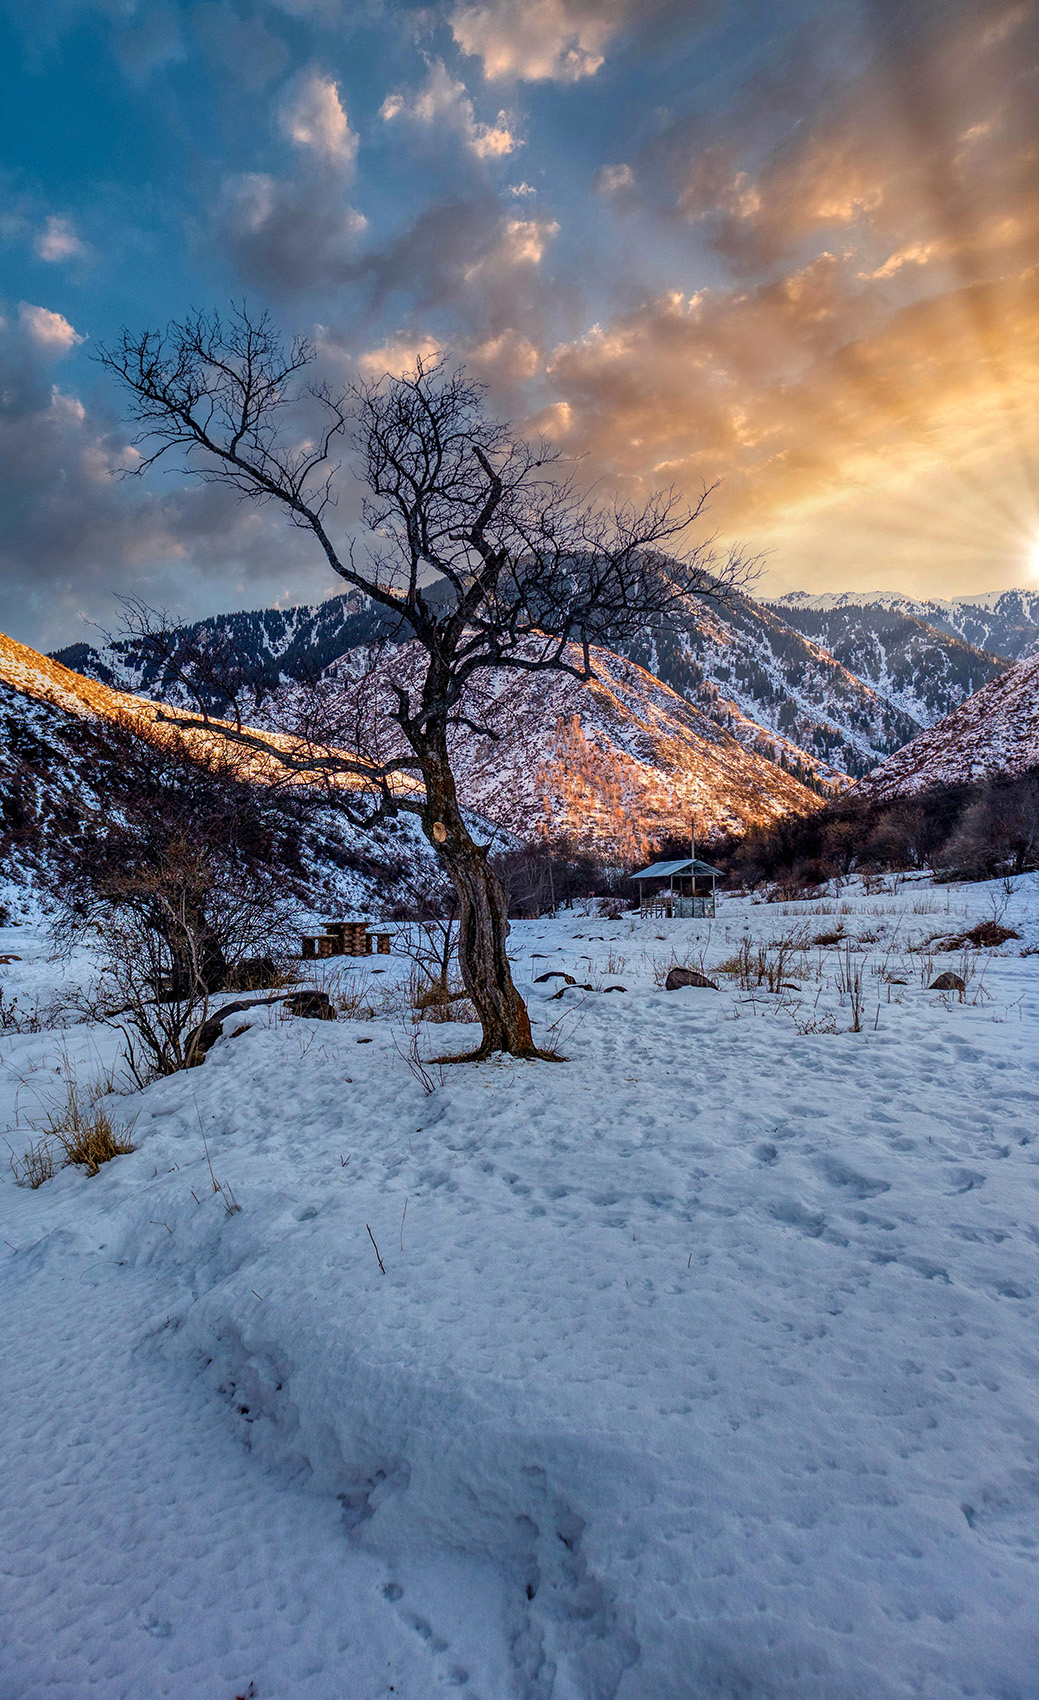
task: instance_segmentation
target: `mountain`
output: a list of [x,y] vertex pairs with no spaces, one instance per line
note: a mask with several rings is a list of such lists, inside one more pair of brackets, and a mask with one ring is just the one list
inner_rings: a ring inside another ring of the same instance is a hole
[[[579,847],[627,864],[646,858],[666,836],[686,837],[694,815],[698,837],[706,845],[791,813],[805,813],[821,806],[821,798],[783,765],[750,749],[730,731],[637,664],[593,646],[594,679],[586,684],[563,672],[532,673],[506,669],[485,674],[460,707],[467,720],[491,728],[489,737],[458,728],[453,737],[452,760],[461,801],[487,820],[525,840],[564,838]],[[372,673],[370,653],[354,650],[330,670],[340,687],[333,698],[341,726],[370,725],[368,753],[383,758],[400,753],[387,682],[393,679],[413,689],[421,661],[416,645],[400,645],[378,659]],[[269,724],[291,725],[307,704],[306,688],[290,685],[277,692],[263,710]],[[571,651],[571,663],[580,665],[579,651]]]
[[881,800],[910,795],[936,787],[975,783],[996,775],[1014,776],[1039,764],[1039,654],[1017,662],[869,774],[856,789],[859,796]]
[[[716,602],[694,599],[664,628],[647,629],[619,648],[626,657],[651,672],[757,755],[789,767],[802,781],[826,794],[845,776],[859,776],[909,740],[935,716],[908,708],[912,694],[886,696],[881,686],[859,676],[771,606],[737,594]],[[368,642],[386,627],[386,615],[353,592],[314,606],[219,616],[184,627],[186,644],[208,648],[215,668],[247,682],[257,701],[281,683],[313,676],[342,654]],[[93,647],[77,645],[57,653],[57,659],[112,686],[182,702],[176,667],[146,642],[132,636]],[[940,678],[934,689],[939,714],[960,699],[942,700]],[[219,712],[222,705],[218,694],[210,704]]]
[[[491,674],[481,689],[495,704],[495,740],[460,733],[455,752],[460,794],[468,808],[503,831],[502,849],[513,840],[564,836],[585,848],[629,862],[644,857],[663,836],[687,833],[693,811],[703,842],[819,806],[821,798],[778,762],[747,749],[732,733],[632,662],[599,650],[593,652],[598,678],[587,686],[566,675]],[[127,733],[159,743],[168,735],[158,701],[115,689],[0,636],[0,706],[6,733],[0,764],[0,796],[20,822],[48,821],[58,857],[62,835],[93,810],[118,806],[118,736]],[[314,857],[361,876],[359,901],[388,900],[397,871],[429,862],[429,852],[411,816],[362,835],[334,816]],[[293,707],[305,687],[293,682],[277,688],[254,723],[265,741],[284,745],[293,739],[275,725],[291,723]],[[218,732],[201,725],[186,737],[201,757],[224,746]],[[243,756],[244,774],[261,784],[272,772],[264,756]],[[347,694],[364,652],[354,648],[337,667]],[[390,651],[397,666],[409,667],[408,645]],[[13,821],[8,844],[19,837]]]
[[651,671],[750,748],[766,756],[786,743],[800,751],[799,776],[811,783],[831,784],[836,775],[858,776],[914,736],[921,723],[862,679],[768,606],[743,595],[717,602],[691,601],[682,620],[672,622],[666,630],[647,630],[622,653]]
[[[128,801],[128,741],[141,740],[161,750],[169,745],[170,730],[161,723],[159,703],[116,691],[0,634],[0,908],[18,891],[60,879],[62,846],[94,816],[104,822]],[[316,807],[307,817],[302,847],[306,892],[339,908],[382,908],[391,901],[402,875],[428,877],[433,858],[412,816],[401,816],[362,834],[337,813]],[[261,753],[242,752],[234,761],[239,778],[264,786],[280,769]],[[201,726],[182,735],[189,756],[202,761],[228,748],[217,732]],[[289,742],[275,734],[264,734],[271,746]]]
[[827,629],[835,641],[843,629],[840,616],[847,615],[853,625],[856,611],[873,609],[919,621],[956,638],[984,654],[1014,661],[1035,652],[1039,645],[1039,592],[1020,589],[947,599],[920,600],[889,593],[829,593],[817,595],[795,592],[779,597],[770,604],[784,618],[806,630],[797,617],[803,613],[822,613],[837,617]]
[[839,606],[773,605],[794,626],[825,649],[853,674],[870,685],[884,701],[896,705],[917,728],[929,727],[1006,668],[1006,659],[978,648],[920,616],[906,612],[903,607],[842,601]]

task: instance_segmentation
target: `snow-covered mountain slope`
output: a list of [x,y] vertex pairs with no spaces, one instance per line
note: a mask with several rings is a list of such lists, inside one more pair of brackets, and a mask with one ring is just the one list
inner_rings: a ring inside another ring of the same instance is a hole
[[849,603],[831,608],[785,607],[781,610],[790,623],[827,650],[852,673],[869,684],[884,701],[897,705],[920,729],[931,725],[1006,668],[1006,658],[985,652],[923,619],[893,607]]
[[[378,612],[356,593],[346,593],[314,605],[223,614],[181,626],[186,645],[212,654],[215,670],[251,679],[263,691],[286,681],[311,678],[348,649],[371,640],[380,624]],[[176,656],[139,636],[115,636],[93,646],[80,642],[55,653],[56,661],[109,685],[160,700],[188,702],[176,679]]]
[[[48,885],[60,871],[63,843],[93,816],[103,820],[122,807],[127,797],[127,740],[144,739],[162,749],[170,734],[159,718],[160,704],[107,688],[0,634],[0,883],[8,893],[28,890],[41,879]],[[362,834],[337,813],[316,809],[304,838],[302,866],[314,898],[352,907],[383,908],[390,902],[401,875],[428,877],[434,860],[412,816],[385,822]],[[201,727],[182,735],[189,754],[201,759],[228,748],[217,732]],[[262,784],[277,771],[261,754],[242,753],[236,765],[240,777]],[[271,745],[290,741],[275,734],[264,734]]]
[[[505,671],[488,675],[463,705],[465,716],[492,731],[486,738],[461,727],[455,732],[453,756],[460,797],[474,812],[525,839],[560,838],[627,862],[643,857],[668,834],[687,835],[691,812],[705,841],[819,807],[822,799],[795,775],[802,757],[795,747],[771,740],[775,760],[754,752],[728,730],[636,664],[605,650],[591,650],[596,677],[587,685],[566,674]],[[384,653],[373,676],[368,652],[354,651],[332,670],[343,686],[342,725],[366,720],[372,728],[365,754],[396,755],[400,747],[390,717],[391,695],[379,695],[379,674],[414,687],[418,663],[415,646],[400,645]],[[306,687],[286,687],[268,704],[269,724],[293,725]],[[350,693],[363,690],[369,710],[356,709]]]
[[[856,610],[875,609],[921,621],[960,639],[977,650],[1009,660],[1016,660],[1039,649],[1039,592],[1021,589],[945,599],[921,600],[890,593],[829,593],[817,595],[795,592],[779,597],[771,605],[785,618],[807,630],[796,615],[805,612],[854,615]],[[838,619],[827,628],[834,637],[843,629]]]
[[760,754],[640,666],[607,651],[594,650],[595,679],[585,686],[566,676],[523,678],[522,700],[511,709],[503,737],[493,745],[470,737],[458,751],[462,795],[471,807],[517,832],[562,835],[632,861],[645,855],[667,834],[685,835],[692,813],[704,842],[818,807],[821,799],[781,764],[799,765],[799,752],[778,738],[772,744],[776,760]]
[[861,795],[882,799],[915,793],[935,787],[978,782],[998,774],[1014,775],[1039,764],[1039,654],[1011,666],[933,727],[925,731],[866,777],[857,789]]
[[[819,806],[820,798],[782,764],[797,768],[800,752],[776,739],[774,761],[747,748],[729,732],[638,666],[604,651],[595,651],[597,679],[588,687],[564,674],[500,676],[489,682],[497,740],[460,734],[456,754],[462,802],[512,836],[568,838],[583,846],[627,860],[643,857],[664,835],[687,832],[691,811],[705,840]],[[43,747],[33,747],[34,793],[47,794],[46,808],[56,822],[97,805],[93,776],[100,729],[107,725],[161,742],[166,735],[159,702],[112,689],[8,639],[0,637],[0,681],[8,721],[7,764],[0,763],[0,786],[6,796],[25,783],[26,763],[15,754],[31,723],[43,727]],[[399,862],[424,864],[429,853],[412,820],[382,826],[373,840],[339,823],[346,851],[376,865],[380,892],[385,897],[385,869]],[[260,729],[269,743],[291,744],[291,733],[276,728],[292,721],[293,703],[305,688],[296,685],[276,691]],[[206,754],[220,735],[201,726],[187,736]],[[263,757],[245,757],[245,772],[260,781],[268,776]],[[407,645],[389,652],[407,666]]]
[[[886,696],[880,681],[863,680],[773,608],[744,595],[715,602],[691,600],[683,615],[619,647],[626,656],[654,674],[752,750],[770,759],[796,745],[803,777],[826,788],[836,774],[860,775],[907,741],[935,715],[914,712],[912,691]],[[186,643],[209,649],[219,670],[249,681],[259,697],[285,682],[312,677],[342,653],[372,640],[384,626],[384,616],[355,595],[342,595],[317,606],[215,617],[184,628]],[[177,701],[180,690],[173,669],[138,639],[129,638],[93,649],[81,644],[60,652],[58,659],[100,680],[149,695]],[[942,699],[942,673],[931,693],[940,714],[960,698]]]
[[772,609],[741,595],[719,602],[691,601],[683,620],[664,630],[646,631],[639,641],[624,646],[624,653],[656,675],[752,749],[768,756],[771,741],[781,739],[801,749],[805,775],[837,772],[855,776],[867,771],[881,754],[892,752],[916,734],[921,722],[863,680]]

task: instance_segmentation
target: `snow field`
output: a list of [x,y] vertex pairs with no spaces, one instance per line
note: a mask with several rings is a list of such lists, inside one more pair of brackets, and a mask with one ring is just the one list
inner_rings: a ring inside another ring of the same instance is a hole
[[[2,1186],[5,1356],[16,1368],[4,1487],[13,1552],[0,1696],[233,1696],[254,1681],[257,1700],[461,1691],[484,1700],[687,1700],[711,1695],[783,1700],[1034,1698],[1039,1645],[1035,1586],[1039,1528],[1035,1055],[1039,959],[1010,954],[1039,941],[1039,903],[1030,883],[1014,893],[1004,920],[1024,934],[972,974],[964,1004],[923,991],[924,939],[988,917],[993,888],[906,887],[871,897],[856,887],[822,905],[760,906],[726,898],[715,924],[566,917],[513,925],[515,968],[538,1025],[571,1059],[564,1065],[493,1064],[445,1069],[429,1095],[409,1067],[400,1018],[316,1024],[265,1015],[191,1071],[112,1104],[136,1117],[137,1150],[90,1179],[66,1170],[35,1193]],[[658,989],[669,959],[715,966],[741,945],[840,926],[865,965],[864,1031],[853,1034],[836,986],[836,947],[794,953],[789,991]],[[0,1037],[0,1090],[10,1125],[62,1087],[53,1064],[62,1041],[75,1068],[112,1045],[97,1028]],[[3,985],[42,989],[50,972],[42,939],[25,928],[0,932],[0,951],[21,950]],[[551,969],[628,990],[610,995],[533,982]],[[465,1043],[465,1027],[421,1027],[424,1053]]]

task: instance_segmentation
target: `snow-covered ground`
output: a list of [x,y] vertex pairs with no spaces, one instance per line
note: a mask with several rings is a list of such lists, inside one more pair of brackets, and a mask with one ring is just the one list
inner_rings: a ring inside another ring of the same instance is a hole
[[[401,960],[352,963],[341,974],[387,1013],[329,1025],[251,1011],[249,1031],[221,1041],[201,1068],[108,1102],[138,1146],[93,1177],[66,1169],[35,1191],[0,1184],[0,1321],[5,1361],[0,1506],[4,1573],[0,1700],[369,1700],[458,1692],[480,1700],[952,1700],[1032,1700],[1039,1691],[1039,1086],[1037,1050],[1039,894],[1031,878],[1016,889],[1003,918],[1022,938],[977,954],[908,948],[991,916],[999,886],[843,893],[823,903],[776,906],[726,898],[714,924],[577,917],[513,924],[514,963],[542,1035],[566,1053],[566,1064],[489,1063],[420,1071],[409,1065],[410,1027],[392,1008]],[[72,1072],[84,1081],[115,1061],[113,1035],[93,1026],[0,1033],[0,1124],[18,1153]],[[24,1010],[87,968],[50,961],[42,928],[0,929],[0,988]],[[708,967],[786,936],[785,988],[661,989],[670,961]],[[968,972],[965,1001],[926,992],[922,984],[946,967]],[[421,1026],[422,1054],[465,1043],[471,1028]],[[861,1032],[838,984],[862,968]],[[554,969],[608,992],[534,980]]]

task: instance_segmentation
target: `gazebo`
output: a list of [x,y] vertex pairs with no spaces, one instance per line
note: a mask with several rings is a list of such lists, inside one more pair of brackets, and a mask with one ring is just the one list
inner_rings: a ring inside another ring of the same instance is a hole
[[[663,861],[652,864],[630,876],[640,886],[640,913],[670,917],[715,918],[715,888],[719,870],[699,859],[691,857],[681,860]],[[709,881],[709,892],[697,891],[698,882]]]

